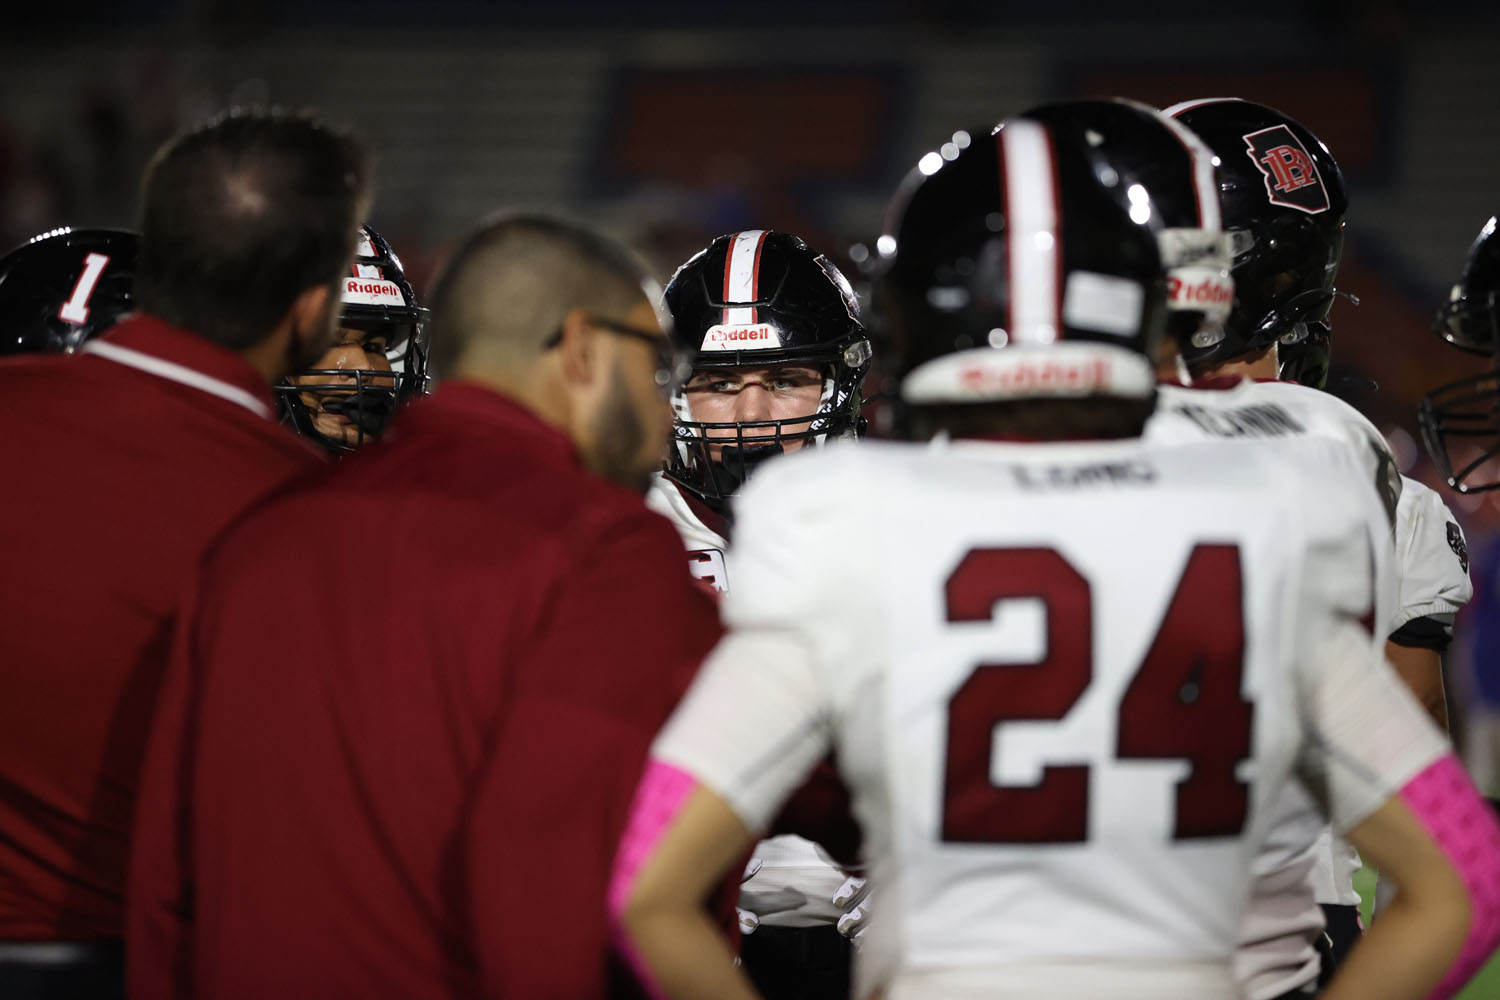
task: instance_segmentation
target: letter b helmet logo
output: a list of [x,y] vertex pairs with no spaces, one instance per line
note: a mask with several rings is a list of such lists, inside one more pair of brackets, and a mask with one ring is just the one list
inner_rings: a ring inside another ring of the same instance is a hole
[[1277,125],[1243,136],[1249,157],[1264,177],[1268,200],[1273,204],[1295,209],[1310,214],[1319,214],[1330,209],[1329,196],[1312,158],[1302,144],[1286,125]]

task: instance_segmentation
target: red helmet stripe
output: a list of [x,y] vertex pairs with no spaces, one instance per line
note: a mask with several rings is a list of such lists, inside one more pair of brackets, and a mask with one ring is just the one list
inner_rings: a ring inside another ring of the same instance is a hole
[[[731,238],[726,255],[722,300],[728,306],[734,303],[752,303],[758,298],[758,282],[761,254],[766,235],[765,230],[750,230],[737,233]],[[742,308],[726,308],[725,322],[752,324],[757,321],[754,307]]]

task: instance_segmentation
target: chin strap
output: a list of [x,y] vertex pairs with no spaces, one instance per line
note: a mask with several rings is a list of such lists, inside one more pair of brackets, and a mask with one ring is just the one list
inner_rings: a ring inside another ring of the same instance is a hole
[[726,445],[722,446],[719,460],[709,463],[708,474],[717,496],[721,514],[727,512],[728,501],[744,484],[762,463],[785,452],[781,444],[772,443],[768,444]]
[[323,404],[323,409],[327,412],[346,417],[358,428],[365,437],[376,437],[389,422],[397,406],[397,395],[395,390],[362,388],[357,391],[328,399]]

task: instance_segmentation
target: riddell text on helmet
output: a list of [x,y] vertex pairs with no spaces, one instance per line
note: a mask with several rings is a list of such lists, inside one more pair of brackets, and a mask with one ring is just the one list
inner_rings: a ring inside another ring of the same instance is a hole
[[1168,275],[1168,299],[1171,306],[1179,308],[1218,306],[1227,308],[1233,305],[1234,287],[1232,281],[1211,277],[1204,277],[1196,281],[1177,275]]
[[777,326],[763,323],[751,325],[715,325],[708,328],[701,344],[700,350],[730,350],[748,348],[774,348],[782,346]]
[[1093,390],[1110,385],[1113,381],[1111,366],[1101,359],[1075,363],[1053,360],[1048,361],[1015,363],[1008,366],[978,365],[964,368],[958,372],[958,380],[964,389],[977,392],[1017,392],[1030,389]]
[[389,280],[358,277],[346,278],[341,299],[346,304],[405,306],[407,303],[399,287]]

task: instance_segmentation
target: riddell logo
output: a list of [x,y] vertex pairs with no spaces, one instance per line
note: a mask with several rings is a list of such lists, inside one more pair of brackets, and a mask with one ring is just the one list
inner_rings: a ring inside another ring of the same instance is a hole
[[358,277],[345,278],[342,301],[347,304],[405,306],[406,302],[400,289],[395,283],[382,279]]
[[1281,124],[1242,136],[1247,146],[1247,154],[1264,177],[1268,198],[1271,203],[1318,215],[1331,207],[1328,193],[1313,161],[1306,149],[1286,125]]
[[1173,275],[1168,277],[1168,299],[1171,306],[1178,308],[1228,307],[1232,306],[1234,295],[1233,283],[1208,277],[1195,281]]
[[731,350],[751,348],[781,347],[778,327],[770,324],[740,325],[720,325],[709,326],[701,345],[701,350]]
[[1070,363],[1053,360],[1036,363],[1020,363],[997,370],[981,366],[973,366],[958,370],[958,379],[965,389],[976,392],[993,393],[1007,393],[1038,389],[1088,390],[1108,385],[1111,381],[1110,367],[1105,361],[1096,360],[1079,363]]

